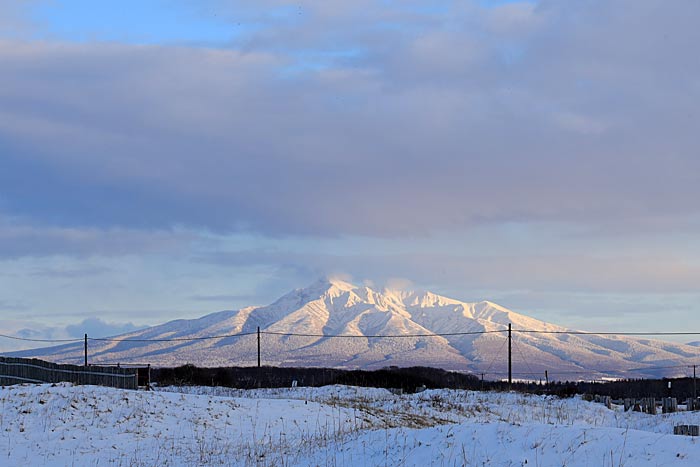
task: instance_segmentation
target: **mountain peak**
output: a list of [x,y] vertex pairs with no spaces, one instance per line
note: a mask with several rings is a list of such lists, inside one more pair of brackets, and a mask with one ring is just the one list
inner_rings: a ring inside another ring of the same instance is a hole
[[326,296],[336,297],[358,288],[352,284],[336,278],[321,278],[308,286],[303,288],[295,289],[281,298],[276,303],[286,303],[291,301],[300,304],[321,298]]
[[352,291],[358,288],[358,287],[350,283],[340,279],[329,277],[325,278],[321,278],[307,287],[297,290],[304,293],[306,295],[317,295],[315,294],[324,295],[329,293],[331,294],[335,294]]
[[351,283],[340,279],[331,277],[331,278],[322,279],[328,284],[338,289],[345,291],[350,291],[355,289],[358,287]]

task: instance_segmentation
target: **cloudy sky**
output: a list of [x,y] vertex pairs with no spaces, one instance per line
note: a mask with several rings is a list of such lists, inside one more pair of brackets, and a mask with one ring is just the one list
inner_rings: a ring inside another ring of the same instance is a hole
[[[321,276],[339,275],[357,282],[428,289],[468,301],[487,299],[538,318],[591,331],[700,330],[700,159],[698,149],[700,110],[700,2],[693,0],[390,1],[347,0],[114,0],[3,0],[0,4],[0,332],[42,338],[96,335],[270,301],[292,288],[303,287]],[[17,344],[0,339],[0,350]]]

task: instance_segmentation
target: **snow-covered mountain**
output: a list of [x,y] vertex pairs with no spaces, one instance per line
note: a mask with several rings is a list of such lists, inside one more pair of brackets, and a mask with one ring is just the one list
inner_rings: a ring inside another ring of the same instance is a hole
[[[522,333],[517,330],[532,330],[562,332],[568,329],[521,315],[491,302],[466,303],[427,292],[381,291],[336,280],[321,280],[306,288],[292,291],[270,305],[215,313],[194,320],[177,320],[119,336],[120,341],[89,341],[89,359],[91,363],[149,363],[155,366],[173,366],[190,363],[202,366],[248,366],[257,364],[257,327],[261,329],[261,356],[264,365],[358,368],[379,368],[389,366],[430,366],[485,374],[488,379],[503,378],[507,369],[507,327],[510,322],[513,328],[513,370],[515,378],[540,379],[548,369],[550,379],[556,380],[609,377],[679,376],[688,374],[686,366],[699,362],[700,348],[657,340],[616,336]],[[32,356],[65,363],[80,363],[84,360],[82,343],[18,352],[14,356]],[[454,334],[436,337],[425,334]],[[228,335],[250,333],[241,337]],[[413,337],[380,337],[417,335]],[[332,335],[353,336],[340,338]]]

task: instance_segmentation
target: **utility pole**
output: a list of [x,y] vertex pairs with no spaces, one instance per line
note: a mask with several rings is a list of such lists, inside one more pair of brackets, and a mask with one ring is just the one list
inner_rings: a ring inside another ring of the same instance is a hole
[[87,333],[85,333],[84,338],[84,366],[87,367],[88,365],[88,337]]
[[693,367],[693,407],[695,407],[697,403],[697,399],[696,382],[696,366],[698,366],[694,364]]
[[508,376],[509,390],[511,389],[512,381],[512,325],[510,322],[508,325]]
[[260,368],[261,366],[261,335],[260,328],[258,325],[257,330],[257,367]]

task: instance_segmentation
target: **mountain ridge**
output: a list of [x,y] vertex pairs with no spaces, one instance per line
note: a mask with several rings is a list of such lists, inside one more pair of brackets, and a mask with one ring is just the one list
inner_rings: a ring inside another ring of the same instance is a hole
[[[339,280],[319,280],[305,288],[292,290],[269,305],[216,312],[195,319],[177,320],[116,336],[112,340],[90,340],[89,357],[91,363],[150,363],[155,366],[174,366],[190,363],[202,366],[249,366],[257,363],[257,329],[262,331],[261,356],[264,364],[282,366],[324,366],[344,368],[379,368],[387,366],[433,366],[453,370],[487,374],[492,379],[504,377],[506,370],[506,330],[509,323],[513,325],[513,360],[515,376],[524,379],[540,379],[546,369],[552,378],[565,379],[678,375],[680,366],[693,364],[700,355],[700,347],[649,339],[589,334],[566,334],[570,329],[529,317],[488,301],[469,303],[425,291],[378,290]],[[16,352],[13,356],[36,357],[64,363],[82,363],[83,349],[81,343]],[[550,333],[524,333],[523,330],[545,331]],[[675,370],[663,367],[678,366]]]

